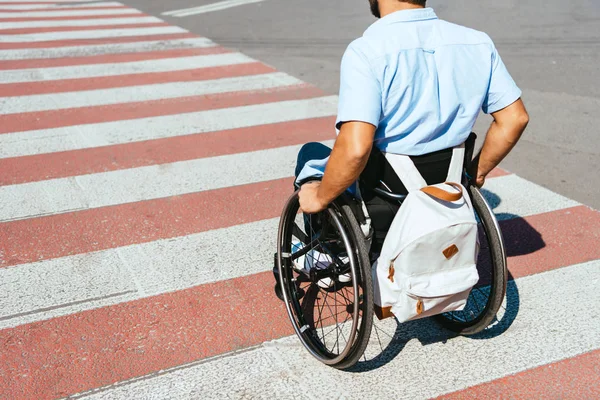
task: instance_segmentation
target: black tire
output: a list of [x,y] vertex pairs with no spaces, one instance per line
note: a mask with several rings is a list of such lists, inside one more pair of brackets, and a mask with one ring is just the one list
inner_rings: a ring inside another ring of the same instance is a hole
[[[345,369],[354,366],[363,354],[369,341],[373,320],[373,289],[368,247],[362,230],[346,200],[342,198],[335,200],[325,211],[310,217],[321,224],[321,232],[317,234],[311,227],[309,234],[322,239],[304,238],[304,247],[300,247],[295,241],[295,252],[292,248],[292,239],[303,235],[295,219],[300,218],[297,191],[289,199],[283,211],[279,226],[277,256],[279,283],[289,317],[296,333],[305,348],[316,358],[327,365],[340,369]],[[323,273],[313,273],[315,268],[309,269],[310,272],[301,271],[298,265],[300,258],[315,254],[311,249],[328,254],[333,248],[343,251],[333,256],[334,260]],[[327,300],[331,296],[335,296],[335,311],[328,305],[331,316],[324,318],[335,320],[331,325],[324,324],[323,320],[319,323],[314,321],[317,312],[321,318]],[[331,334],[334,330],[326,334],[325,330],[335,325],[337,347],[329,348],[327,335]],[[333,283],[332,287],[325,289],[318,284],[326,272]],[[338,280],[344,272],[351,275],[351,282],[343,283]],[[339,306],[338,295],[343,301],[348,299],[348,304]],[[347,315],[341,325],[338,321],[345,310]],[[340,347],[341,338],[346,342]]]
[[[434,318],[445,328],[462,335],[475,335],[486,329],[495,319],[504,299],[506,292],[508,271],[507,270],[506,255],[501,232],[497,221],[491,209],[479,189],[473,185],[468,185],[468,191],[480,224],[480,253],[477,267],[480,275],[480,282],[471,292],[464,311],[456,311],[438,315]],[[476,307],[477,313],[472,311]]]

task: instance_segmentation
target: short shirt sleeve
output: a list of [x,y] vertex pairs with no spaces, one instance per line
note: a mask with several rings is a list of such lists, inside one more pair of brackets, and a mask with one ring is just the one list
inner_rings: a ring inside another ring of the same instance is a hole
[[490,114],[500,110],[510,105],[519,99],[522,93],[509,73],[496,48],[492,45],[493,49],[492,56],[492,68],[488,92],[484,100],[482,107],[483,112]]
[[335,128],[339,129],[342,123],[350,121],[359,121],[369,123],[377,127],[380,121],[382,103],[380,83],[373,72],[369,63],[365,56],[357,47],[356,42],[353,42],[347,49],[342,59],[340,75],[340,89],[338,110],[338,114]]

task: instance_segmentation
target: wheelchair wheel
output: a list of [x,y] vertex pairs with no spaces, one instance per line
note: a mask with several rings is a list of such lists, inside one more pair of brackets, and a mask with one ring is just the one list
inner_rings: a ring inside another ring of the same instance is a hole
[[505,251],[501,232],[497,221],[490,207],[477,187],[469,184],[468,189],[479,224],[479,232],[480,248],[477,266],[480,278],[479,282],[471,292],[464,310],[445,313],[435,317],[439,323],[450,330],[463,335],[473,335],[481,332],[491,325],[502,304],[506,293],[507,279],[508,274]]
[[279,283],[289,317],[296,333],[305,348],[320,361],[335,368],[344,369],[353,366],[363,354],[370,338],[373,320],[373,299],[371,269],[366,239],[349,205],[341,198],[336,200],[324,211],[318,214],[306,215],[299,213],[299,199],[296,191],[289,199],[284,209],[280,222],[278,235],[277,260]]

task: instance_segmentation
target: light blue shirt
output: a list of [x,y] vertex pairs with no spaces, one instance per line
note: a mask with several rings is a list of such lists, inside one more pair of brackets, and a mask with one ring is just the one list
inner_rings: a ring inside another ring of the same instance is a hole
[[368,28],[363,36],[350,44],[342,58],[339,106],[336,127],[347,121],[364,121],[376,126],[375,144],[383,151],[409,155],[421,155],[456,146],[467,140],[480,110],[490,113],[503,109],[520,98],[521,92],[508,72],[489,36],[481,32],[440,20],[431,8],[398,11],[383,17]]

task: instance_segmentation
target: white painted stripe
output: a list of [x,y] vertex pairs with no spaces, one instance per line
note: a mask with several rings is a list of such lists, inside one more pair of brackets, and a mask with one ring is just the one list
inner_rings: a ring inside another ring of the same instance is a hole
[[160,198],[288,177],[293,174],[297,154],[301,146],[289,146],[282,148],[193,160],[114,171],[0,187],[0,198],[4,200],[0,213],[0,221],[26,218],[67,212]]
[[[255,60],[240,53],[226,53],[220,54],[155,59],[140,61],[84,65],[29,69],[5,70],[0,74],[0,83],[15,83],[85,78],[146,73],[176,71],[231,65],[255,62]],[[12,101],[18,100],[14,97]],[[8,112],[1,110],[4,114]],[[57,102],[60,107],[63,105]]]
[[162,15],[177,17],[182,17],[200,14],[210,12],[218,11],[230,8],[244,5],[248,4],[257,3],[265,1],[266,0],[227,0],[219,2],[205,5],[202,6],[189,8],[171,11],[162,13]]
[[167,34],[184,33],[189,32],[182,28],[174,26],[160,26],[158,27],[137,28],[123,29],[104,29],[75,31],[55,32],[49,32],[29,34],[11,35],[0,35],[0,43],[26,43],[48,41],[83,39],[110,38],[154,35]]
[[4,22],[0,23],[0,30],[7,29],[41,28],[46,27],[82,27],[91,26],[114,25],[119,25],[140,24],[165,22],[158,18],[150,16],[144,16],[142,17],[120,18],[78,19],[80,20],[58,20],[34,21]]
[[34,112],[81,107],[87,107],[134,102],[171,99],[190,96],[269,89],[301,84],[301,81],[284,73],[277,72],[266,74],[245,76],[202,81],[165,83],[148,85],[85,91],[47,94],[4,98],[0,98],[0,114],[7,114],[29,112]]
[[[174,238],[163,239],[152,242],[14,266],[0,270],[0,293],[4,294],[0,299],[0,329],[126,301],[189,288],[197,285],[236,278],[269,270],[272,264],[273,244],[276,240],[278,218],[266,220]],[[536,210],[541,213],[555,211],[565,206],[558,201],[544,201],[535,195],[529,200],[537,206]],[[275,167],[291,174],[295,157],[295,148],[283,148],[284,155]],[[531,211],[531,207],[521,201],[513,207],[513,214],[522,216]],[[228,156],[240,161],[276,154],[276,150],[268,153],[260,152],[243,155],[243,159]],[[220,162],[224,157],[212,159],[215,169],[225,170],[236,162],[225,165]],[[523,187],[537,194],[538,186],[524,180]],[[497,194],[504,198],[509,189],[504,181]],[[264,178],[263,171],[249,171],[257,180]],[[179,170],[183,164],[178,166],[166,165],[158,168]],[[244,169],[257,168],[253,163],[247,163]],[[205,168],[208,163],[203,163],[192,168]],[[213,179],[222,180],[225,173],[221,173]],[[232,179],[221,183],[236,184]],[[490,178],[490,183],[502,178]],[[550,192],[550,197],[562,197]],[[56,291],[57,287],[70,289]],[[136,282],[135,288],[129,282]],[[284,160],[286,154],[290,159]]]
[[258,125],[337,115],[337,95],[319,98],[271,103],[205,111],[175,115],[74,126],[50,129],[0,134],[0,158],[4,158],[72,150],[185,135],[206,132],[248,127]]
[[141,11],[131,8],[117,8],[113,9],[85,10],[57,11],[50,13],[43,11],[27,11],[15,13],[16,12],[0,12],[0,18],[39,18],[62,17],[76,17],[87,16],[110,15],[133,14],[142,14]]
[[[0,4],[0,12],[6,10],[48,10],[64,8],[66,7],[71,8],[79,8],[84,7],[88,8],[97,7],[123,6],[123,3],[115,2],[97,2],[99,3],[81,4],[62,4],[58,3],[40,4],[26,4],[8,5],[4,5]],[[0,3],[4,3],[1,0]],[[47,15],[51,16],[52,14]]]
[[[200,394],[203,399],[237,398],[241,392],[249,398],[295,398],[300,392],[303,398],[323,398],[324,393],[331,398],[368,399],[374,398],[393,399],[425,399],[473,386],[477,384],[571,357],[600,348],[600,319],[590,317],[590,307],[573,307],[584,299],[587,304],[600,304],[600,293],[597,289],[600,261],[594,261],[519,279],[509,285],[506,321],[499,324],[496,329],[507,329],[503,333],[484,340],[465,337],[452,337],[430,320],[398,325],[390,319],[381,323],[395,338],[388,347],[385,355],[365,366],[367,371],[351,374],[323,365],[310,356],[295,336],[265,343],[255,349],[190,364],[91,391],[83,398],[92,399],[157,398],[196,399]],[[509,328],[509,323],[518,309],[518,314]],[[373,333],[372,342],[378,340]]]
[[516,175],[508,175],[487,180],[485,185],[482,190],[483,194],[493,210],[498,220],[512,219],[516,216],[525,216],[539,214],[552,210],[563,209],[580,205],[580,203],[562,196]]
[[38,262],[0,269],[0,324],[1,329],[46,319],[192,287],[198,285],[258,273],[266,270],[272,261],[273,250],[272,245],[276,239],[278,219],[272,219],[175,238]]
[[0,329],[61,315],[135,299],[139,296],[130,274],[115,250],[84,254],[77,257],[53,260],[0,269],[0,290],[11,298],[0,296]]
[[[93,2],[98,0],[59,0],[55,1],[43,0],[38,1],[44,3],[48,3],[56,4],[67,3],[80,3]],[[37,2],[37,0],[1,0],[0,2],[5,3],[14,3],[33,2]]]
[[198,48],[215,47],[217,44],[206,38],[188,38],[184,39],[162,40],[152,40],[128,43],[103,44],[83,46],[69,46],[53,48],[27,49],[15,49],[1,50],[2,60],[46,59],[54,58],[78,57],[111,54],[134,53],[186,48]]

